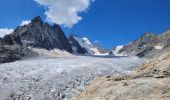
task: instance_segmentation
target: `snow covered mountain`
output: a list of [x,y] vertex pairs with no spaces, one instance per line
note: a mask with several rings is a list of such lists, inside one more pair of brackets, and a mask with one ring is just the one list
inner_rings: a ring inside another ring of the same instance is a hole
[[127,54],[119,53],[119,49],[120,50],[125,46],[121,45],[119,45],[115,47],[112,49],[112,52],[111,50],[109,54],[111,55],[120,56],[125,56]]
[[85,37],[81,38],[76,36],[70,35],[69,37],[69,41],[72,47],[73,51],[73,53],[87,54],[94,55],[100,55],[102,53],[97,46],[94,45],[89,39]]
[[22,59],[22,58],[34,56],[50,56],[54,57],[63,56],[72,56],[72,54],[70,53],[76,54],[95,55],[99,55],[107,52],[106,51],[106,50],[92,43],[89,39],[85,37],[81,38],[79,37],[70,35],[68,39],[62,30],[59,25],[53,24],[55,25],[51,25],[47,23],[44,23],[39,16],[37,16],[32,19],[29,23],[18,26],[12,33],[7,35],[2,38],[0,38],[0,63],[3,62],[9,62]]

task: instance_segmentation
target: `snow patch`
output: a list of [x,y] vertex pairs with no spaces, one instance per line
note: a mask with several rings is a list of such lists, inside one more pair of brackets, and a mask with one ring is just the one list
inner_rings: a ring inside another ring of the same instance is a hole
[[125,56],[125,54],[123,54],[117,53],[125,46],[123,45],[118,45],[120,46],[116,46],[116,47],[113,51],[112,49],[112,54],[114,54],[116,56]]
[[84,37],[82,39],[87,45],[91,45],[92,47],[92,44],[89,40],[88,38]]
[[7,28],[2,28],[4,29],[0,29],[0,37],[3,38],[4,36],[9,34],[13,32],[14,30],[15,29]]
[[29,20],[25,20],[21,22],[20,26],[28,25],[28,24],[32,22]]
[[35,48],[31,48],[33,51],[38,53],[40,57],[41,56],[54,57],[71,57],[74,56],[66,51],[57,49],[50,50]]
[[155,45],[155,49],[158,50],[162,50],[164,46],[157,45],[156,47]]

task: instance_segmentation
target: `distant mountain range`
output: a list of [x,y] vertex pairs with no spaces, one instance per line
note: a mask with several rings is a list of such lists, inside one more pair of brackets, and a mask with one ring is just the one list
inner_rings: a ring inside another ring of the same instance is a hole
[[[39,16],[35,17],[34,17],[29,24],[21,26],[18,26],[11,34],[7,35],[2,38],[0,38],[0,61],[1,63],[14,61],[17,60],[27,57],[38,56],[40,52],[40,50],[45,49],[42,51],[56,51],[56,49],[57,49],[64,52],[65,51],[75,54],[86,54],[91,55],[103,53],[102,49],[101,49],[93,44],[87,39],[89,38],[81,38],[74,36],[70,35],[69,38],[67,38],[62,30],[59,25],[54,24],[52,26],[47,23],[44,23]],[[34,49],[39,49],[39,50],[34,51],[36,50]]]
[[9,62],[22,59],[23,58],[37,56],[45,54],[46,55],[54,55],[52,56],[61,55],[67,55],[71,54],[78,55],[94,55],[107,54],[118,56],[134,56],[151,58],[158,55],[170,50],[170,30],[167,31],[159,35],[154,34],[150,32],[145,33],[138,39],[129,43],[130,44],[114,47],[113,50],[109,53],[108,53],[109,51],[91,42],[88,38],[84,37],[82,38],[75,35],[71,35],[67,38],[62,30],[59,25],[56,24],[52,25],[47,24],[49,23],[44,23],[39,16],[37,16],[32,19],[30,23],[27,24],[22,26],[18,26],[11,34],[7,35],[2,38],[0,38],[0,63]]
[[131,56],[135,56],[151,58],[158,55],[162,54],[162,53],[170,50],[170,30],[167,31],[159,35],[153,34],[155,33],[147,32],[140,36],[140,38],[134,41],[133,41],[126,45],[122,46],[118,46],[114,48],[113,49],[110,53],[111,54],[120,55]]

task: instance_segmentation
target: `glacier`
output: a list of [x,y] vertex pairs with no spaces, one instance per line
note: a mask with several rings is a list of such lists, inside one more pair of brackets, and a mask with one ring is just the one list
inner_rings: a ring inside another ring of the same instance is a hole
[[77,94],[83,90],[86,86],[90,84],[90,82],[100,76],[107,75],[120,75],[129,73],[132,70],[136,68],[145,61],[144,60],[137,57],[104,57],[106,56],[100,57],[96,56],[92,57],[88,56],[71,56],[69,57],[40,57],[27,59],[10,63],[0,64],[0,100],[5,100],[9,99],[10,100],[15,98],[17,100],[67,100],[73,96],[73,95]]

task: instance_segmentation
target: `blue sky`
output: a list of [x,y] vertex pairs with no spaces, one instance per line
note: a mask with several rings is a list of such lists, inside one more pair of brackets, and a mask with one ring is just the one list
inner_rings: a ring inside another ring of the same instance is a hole
[[[112,47],[117,45],[126,44],[131,41],[136,39],[145,32],[153,32],[158,34],[170,28],[170,0],[95,0],[94,2],[90,2],[88,5],[84,4],[79,4],[83,7],[81,12],[80,10],[77,16],[83,18],[80,20],[75,20],[78,22],[64,22],[59,20],[57,16],[53,19],[51,21],[60,23],[64,32],[67,35],[71,33],[77,34],[79,36],[84,36],[88,37],[92,41],[99,41],[102,47],[108,48],[112,48]],[[35,16],[40,15],[45,22],[47,15],[43,14],[47,11],[47,7],[44,3],[40,2],[37,5],[36,0],[2,0],[0,6],[0,28],[14,28],[18,25],[24,20],[31,20]],[[60,15],[63,13],[63,18],[66,17],[67,19],[67,14],[62,10],[68,8],[62,8]],[[74,7],[75,5],[78,9],[82,9],[78,6],[73,4]],[[71,28],[64,26],[71,25]],[[68,16],[68,18],[72,19],[72,16]],[[62,1],[63,5],[68,4],[63,2]],[[51,14],[55,17],[56,14]],[[54,6],[54,2],[52,6]],[[69,1],[71,0],[64,0]],[[56,1],[52,0],[50,1]],[[38,0],[37,1],[42,1]],[[82,2],[77,2],[80,3]]]

